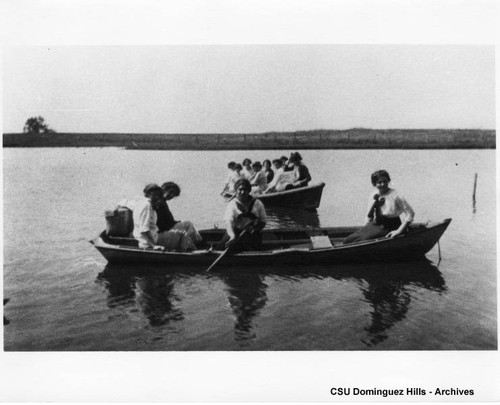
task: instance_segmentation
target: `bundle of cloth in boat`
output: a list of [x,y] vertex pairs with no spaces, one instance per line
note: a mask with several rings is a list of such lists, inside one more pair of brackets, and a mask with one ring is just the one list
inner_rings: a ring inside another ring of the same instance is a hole
[[[163,247],[169,250],[187,251],[196,249],[196,243],[201,242],[202,237],[190,221],[174,221],[168,230],[158,228],[158,214],[151,204],[150,200],[146,198],[141,198],[137,200],[121,200],[118,204],[117,210],[111,211],[106,211],[107,233],[111,236],[123,236],[130,237],[131,234],[138,242],[140,248],[153,247],[144,233],[149,232],[155,244]],[[160,215],[166,216],[163,211]]]

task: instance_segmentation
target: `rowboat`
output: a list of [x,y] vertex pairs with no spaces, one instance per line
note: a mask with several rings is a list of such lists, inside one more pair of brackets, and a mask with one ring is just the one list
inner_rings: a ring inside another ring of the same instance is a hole
[[[284,207],[301,208],[311,210],[317,209],[320,204],[322,193],[325,183],[322,182],[314,184],[304,187],[288,190],[259,195],[256,197],[263,202],[264,206],[275,207]],[[223,194],[226,198],[230,198],[234,195],[227,193]]]
[[[342,243],[343,239],[361,227],[333,227],[286,229],[266,229],[262,231],[263,239],[262,250],[243,252],[226,256],[220,261],[219,266],[253,265],[258,266],[324,263],[334,265],[338,263],[377,262],[411,260],[422,258],[436,245],[452,220],[446,219],[435,223],[422,223],[412,224],[406,233],[393,238],[382,238],[346,244]],[[174,251],[159,251],[146,248],[138,248],[136,239],[110,236],[104,231],[96,238],[90,241],[109,263],[137,263],[146,264],[203,266],[208,267],[224,252],[215,249],[225,230],[220,229],[209,229],[200,231],[208,247],[188,252]]]

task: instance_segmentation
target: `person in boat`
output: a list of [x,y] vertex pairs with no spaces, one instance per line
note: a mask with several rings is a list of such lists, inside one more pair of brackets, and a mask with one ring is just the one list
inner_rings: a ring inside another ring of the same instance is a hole
[[292,172],[284,172],[283,164],[281,159],[273,159],[273,165],[275,169],[274,179],[268,184],[268,188],[266,189],[265,194],[270,193],[284,191],[287,185],[292,183]]
[[254,173],[251,164],[252,166],[252,162],[249,158],[245,158],[242,163],[243,170],[241,172],[246,179],[249,180],[251,179]]
[[344,239],[344,244],[383,237],[393,238],[404,233],[414,218],[414,210],[402,195],[397,191],[389,187],[391,179],[388,172],[384,170],[378,170],[371,175],[371,180],[372,184],[376,189],[370,194],[367,218],[367,223],[360,229]]
[[286,190],[303,187],[307,186],[311,180],[311,177],[308,168],[302,162],[302,158],[299,152],[291,153],[290,160],[293,167],[293,183],[286,186]]
[[289,162],[289,158],[284,155],[280,157],[282,164],[283,171],[292,171],[293,169],[293,167],[290,161]]
[[272,169],[272,165],[270,160],[269,159],[265,159],[263,162],[263,166],[264,172],[266,176],[267,183],[269,183],[273,180],[274,176],[274,172]]
[[[235,166],[235,185],[238,180],[245,178],[242,172],[243,168],[241,164],[237,163]],[[234,189],[234,186],[233,187]]]
[[252,164],[252,168],[254,172],[254,174],[250,180],[250,183],[252,187],[251,194],[255,196],[262,194],[267,188],[267,179],[262,167],[261,163],[257,161]]
[[225,213],[224,218],[226,225],[226,231],[217,248],[221,250],[228,248],[235,252],[247,250],[260,250],[262,241],[262,237],[260,231],[265,227],[267,218],[264,206],[260,200],[256,199],[251,196],[251,185],[249,181],[245,179],[241,179],[235,185],[236,193],[236,197],[228,203]]
[[221,195],[228,194],[234,194],[234,179],[236,162],[232,161],[227,164],[227,166],[229,171],[225,185],[221,193]]
[[180,188],[175,182],[166,182],[161,185],[162,193],[162,199],[155,209],[157,216],[157,225],[160,232],[170,231],[185,234],[196,244],[200,244],[203,239],[191,221],[175,221],[167,202],[180,195]]
[[149,184],[143,189],[144,197],[137,200],[123,200],[117,205],[131,209],[134,223],[133,236],[138,242],[139,248],[152,248],[156,250],[165,250],[163,249],[187,251],[195,249],[195,245],[191,239],[187,234],[180,232],[167,231],[159,232],[157,224],[157,215],[155,210],[159,207],[163,199],[163,189],[156,184]]

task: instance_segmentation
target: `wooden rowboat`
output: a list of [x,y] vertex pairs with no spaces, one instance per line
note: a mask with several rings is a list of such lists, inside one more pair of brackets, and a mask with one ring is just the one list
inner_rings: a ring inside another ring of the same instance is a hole
[[[311,210],[317,209],[320,204],[322,193],[325,183],[321,182],[321,183],[311,185],[290,190],[258,195],[257,198],[261,200],[266,207],[284,207],[301,208]],[[232,198],[232,194],[226,193],[223,195],[228,198]]]
[[[363,262],[376,262],[410,260],[421,258],[438,242],[452,220],[446,219],[438,223],[412,224],[406,234],[393,238],[383,238],[347,244],[342,243],[343,238],[360,228],[358,227],[302,228],[298,229],[267,229],[262,232],[263,236],[262,250],[244,252],[225,256],[220,262],[219,266],[252,265],[257,266],[324,263],[329,264]],[[109,263],[132,263],[174,265],[198,265],[207,267],[223,253],[214,249],[224,232],[221,228],[200,231],[209,248],[189,252],[169,251],[161,251],[139,248],[135,239],[129,238],[109,237],[105,231],[91,242]]]

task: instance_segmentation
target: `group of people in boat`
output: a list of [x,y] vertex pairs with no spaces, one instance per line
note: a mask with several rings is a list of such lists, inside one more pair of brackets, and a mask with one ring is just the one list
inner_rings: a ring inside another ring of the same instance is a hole
[[168,206],[168,202],[174,198],[179,196],[181,191],[179,186],[173,182],[166,182],[160,186],[154,183],[146,185],[143,191],[144,197],[137,200],[123,200],[118,203],[118,206],[127,208],[132,211],[133,223],[133,236],[138,242],[139,247],[144,248],[152,248],[158,250],[166,249],[171,250],[189,251],[198,248],[202,242],[202,238],[191,221],[176,221]]
[[250,195],[255,196],[269,193],[282,191],[307,186],[311,180],[311,176],[307,166],[303,164],[302,157],[299,152],[292,152],[289,158],[283,156],[272,161],[265,159],[262,164],[259,160],[252,163],[250,158],[245,158],[241,164],[232,161],[227,164],[229,172],[226,183],[221,194],[224,195],[235,195],[236,189],[235,184],[241,179],[249,180],[251,187]]
[[[118,204],[132,210],[134,224],[133,235],[141,248],[165,249],[187,251],[205,247],[201,235],[190,221],[175,221],[167,202],[180,195],[180,187],[172,182],[166,182],[161,187],[156,184],[148,184],[144,190],[144,198],[136,201],[123,200]],[[406,232],[415,215],[411,206],[399,192],[389,187],[391,179],[387,170],[378,170],[371,175],[371,182],[374,188],[370,196],[366,224],[357,231],[345,238],[344,244],[384,237],[393,238]],[[217,248],[219,250],[230,249],[235,252],[247,250],[260,250],[262,239],[260,231],[266,226],[266,214],[264,204],[252,194],[253,190],[252,182],[246,178],[239,178],[234,185],[234,198],[228,202],[224,216],[226,231]]]

